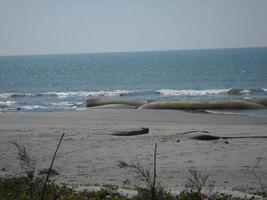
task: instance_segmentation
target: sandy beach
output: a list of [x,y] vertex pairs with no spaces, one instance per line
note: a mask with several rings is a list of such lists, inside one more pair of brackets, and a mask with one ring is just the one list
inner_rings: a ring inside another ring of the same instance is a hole
[[[158,178],[163,185],[174,190],[185,185],[189,176],[188,169],[195,169],[210,175],[209,184],[221,189],[232,190],[238,190],[259,187],[258,182],[251,171],[260,158],[259,164],[254,171],[259,174],[267,175],[267,164],[266,157],[267,139],[257,138],[223,139],[211,141],[201,141],[192,139],[191,136],[206,134],[223,137],[236,136],[267,136],[267,118],[236,115],[219,115],[199,113],[194,113],[172,110],[146,110],[124,109],[90,109],[82,111],[72,112],[44,112],[22,113],[0,113],[0,175],[19,175],[21,172],[17,158],[17,151],[15,147],[10,141],[14,141],[25,145],[30,153],[36,158],[36,166],[37,170],[48,167],[59,139],[62,133],[66,134],[64,138],[53,168],[61,174],[54,179],[58,182],[64,182],[72,184],[82,184],[91,185],[108,183],[131,188],[135,185],[140,183],[135,173],[126,169],[120,169],[118,165],[121,160],[131,163],[139,161],[145,165],[152,167],[154,144],[158,143],[157,167],[158,173]],[[145,127],[150,129],[149,134],[134,136],[115,136],[110,134],[120,131],[135,129]],[[267,176],[263,176],[261,180],[266,181]]]

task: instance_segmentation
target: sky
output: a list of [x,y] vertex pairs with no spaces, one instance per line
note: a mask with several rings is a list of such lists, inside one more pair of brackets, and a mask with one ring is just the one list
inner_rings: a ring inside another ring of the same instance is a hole
[[223,48],[256,47],[267,46],[267,0],[0,0],[0,55],[48,54],[75,53],[106,52],[142,51],[161,50],[192,49]]

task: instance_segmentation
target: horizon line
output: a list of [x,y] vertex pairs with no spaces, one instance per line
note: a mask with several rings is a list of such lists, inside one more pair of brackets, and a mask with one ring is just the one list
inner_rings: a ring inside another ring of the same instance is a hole
[[107,54],[126,53],[140,53],[159,52],[178,51],[185,51],[204,50],[214,50],[233,49],[244,49],[263,48],[267,48],[267,46],[246,46],[244,47],[224,47],[206,48],[197,48],[179,49],[166,49],[148,50],[138,50],[120,51],[104,51],[86,52],[75,52],[71,53],[67,52],[59,53],[50,53],[38,54],[40,53],[32,54],[14,54],[0,55],[0,57],[11,57],[30,56],[44,56],[63,55],[72,55],[91,54]]

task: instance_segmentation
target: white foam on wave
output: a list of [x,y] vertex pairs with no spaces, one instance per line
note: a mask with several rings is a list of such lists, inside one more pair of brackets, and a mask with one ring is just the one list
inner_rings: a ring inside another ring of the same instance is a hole
[[76,107],[74,108],[81,107],[86,104],[84,103],[86,102],[72,102],[62,101],[64,102],[51,103],[52,106],[60,108],[71,107]]
[[194,96],[211,95],[226,94],[231,89],[216,89],[198,90],[191,89],[187,90],[182,90],[164,89],[160,89],[162,90],[157,90],[157,92],[164,96],[183,96],[181,95]]
[[131,91],[125,90],[116,90],[112,91],[105,91],[89,92],[84,92],[80,94],[77,95],[80,96],[96,96],[94,97],[101,96],[125,96],[129,94],[130,92],[131,94]]
[[72,96],[78,96],[83,97],[81,96],[87,97],[89,96],[94,97],[105,96],[109,97],[116,96],[125,96],[129,94],[131,92],[127,90],[115,90],[113,91],[105,91],[89,92],[83,92],[85,91],[77,92],[65,92],[53,93],[56,95],[60,98],[66,98]]
[[59,107],[69,107],[74,105],[74,103],[66,102],[68,101],[62,101],[64,102],[54,103],[50,103],[54,106]]
[[25,105],[27,106],[23,106],[20,108],[27,110],[40,109],[47,109],[48,107],[37,105]]
[[0,93],[0,98],[7,98],[11,97],[14,93]]
[[267,92],[267,88],[263,88],[261,89],[265,92]]
[[0,93],[0,98],[9,98],[24,97],[34,97],[43,95],[46,93]]
[[14,101],[0,101],[0,105],[10,106],[16,104],[16,102]]
[[241,94],[250,93],[252,91],[245,89],[240,91]]
[[27,97],[36,97],[49,96],[53,96],[61,98],[65,98],[74,96],[85,97],[92,96],[96,97],[101,96],[125,96],[132,92],[131,91],[125,90],[116,90],[112,91],[103,91],[87,92],[83,91],[75,92],[53,92],[35,93],[2,93],[0,94],[0,98],[8,98]]
[[207,113],[221,115],[249,115],[245,113],[232,112],[226,111],[211,110],[205,110]]

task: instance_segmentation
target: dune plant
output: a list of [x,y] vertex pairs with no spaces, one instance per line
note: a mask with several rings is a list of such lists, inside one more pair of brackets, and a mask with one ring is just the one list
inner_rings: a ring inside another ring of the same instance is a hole
[[188,179],[188,181],[187,186],[197,191],[197,192],[201,192],[201,191],[206,185],[207,181],[209,177],[209,175],[205,174],[203,174],[200,172],[196,170],[190,169],[189,172],[191,176]]
[[[190,170],[189,172],[191,176],[188,179],[188,184],[189,190],[182,191],[179,195],[175,196],[172,195],[159,184],[157,176],[157,143],[155,144],[153,166],[152,171],[150,168],[143,165],[139,162],[133,164],[129,164],[124,161],[119,161],[119,167],[124,168],[129,168],[136,172],[143,182],[145,183],[146,187],[144,188],[137,186],[138,195],[131,197],[118,193],[118,187],[114,185],[105,185],[98,191],[78,191],[66,184],[57,184],[49,180],[50,175],[56,155],[64,135],[62,134],[53,157],[47,176],[35,176],[35,165],[36,161],[27,151],[26,147],[15,142],[12,142],[18,150],[18,157],[20,164],[26,175],[21,177],[12,177],[6,178],[0,177],[0,199],[7,200],[51,200],[61,199],[72,200],[244,200],[248,198],[233,197],[228,195],[220,194],[219,193],[208,195],[201,193],[201,191],[206,185],[209,176],[201,173],[195,170]],[[263,180],[259,178],[259,182],[261,185],[264,194]],[[259,159],[256,164],[259,165],[260,161]]]
[[[16,142],[12,142],[10,143],[14,144],[18,151],[18,158],[21,169],[23,169],[23,170],[26,175],[27,176],[24,176],[22,180],[26,187],[29,195],[29,198],[33,198],[36,188],[39,184],[37,186],[35,183],[35,170],[36,160],[35,158],[30,156],[30,155],[27,151],[25,146]],[[38,179],[38,183],[39,182],[42,180]]]
[[17,143],[18,142],[15,142],[11,141],[12,144],[14,144],[18,151],[18,158],[20,165],[21,169],[22,168],[29,179],[33,179],[35,171],[35,168],[36,162],[35,158],[31,157],[29,153],[27,151],[25,146]]
[[131,169],[136,173],[138,174],[140,179],[145,183],[146,187],[147,188],[143,188],[137,187],[137,188],[139,195],[137,196],[142,197],[141,199],[155,200],[166,199],[173,199],[169,192],[165,191],[164,189],[157,180],[157,144],[156,142],[154,147],[153,164],[153,170],[152,170],[148,167],[147,167],[142,164],[141,164],[139,160],[136,163],[130,164],[124,161],[120,161],[118,165],[121,168],[127,168]]
[[257,157],[256,160],[255,165],[251,168],[251,172],[255,178],[258,184],[261,191],[257,193],[260,193],[263,197],[267,197],[267,194],[266,187],[263,180],[264,178],[264,174],[259,172],[257,169],[261,168],[260,167],[261,160],[263,159],[263,156],[265,152],[266,148],[265,148],[261,156]]
[[23,169],[25,176],[18,178],[10,179],[12,183],[16,182],[19,185],[23,184],[22,185],[20,189],[24,194],[22,199],[35,199],[35,197],[39,196],[41,200],[44,200],[47,187],[48,182],[49,183],[49,187],[51,190],[51,184],[49,180],[54,161],[58,150],[64,136],[64,133],[63,133],[58,144],[52,160],[47,174],[46,177],[42,176],[36,176],[35,173],[36,159],[29,154],[25,146],[16,142],[11,141],[12,144],[17,148],[18,152],[18,158],[21,169]]
[[56,155],[60,145],[65,134],[66,133],[63,133],[60,139],[55,152],[54,153],[53,158],[50,165],[46,178],[44,184],[43,189],[41,194],[41,198],[39,199],[43,200],[44,198],[44,196],[46,189],[47,184],[49,180],[50,175],[53,165]]

